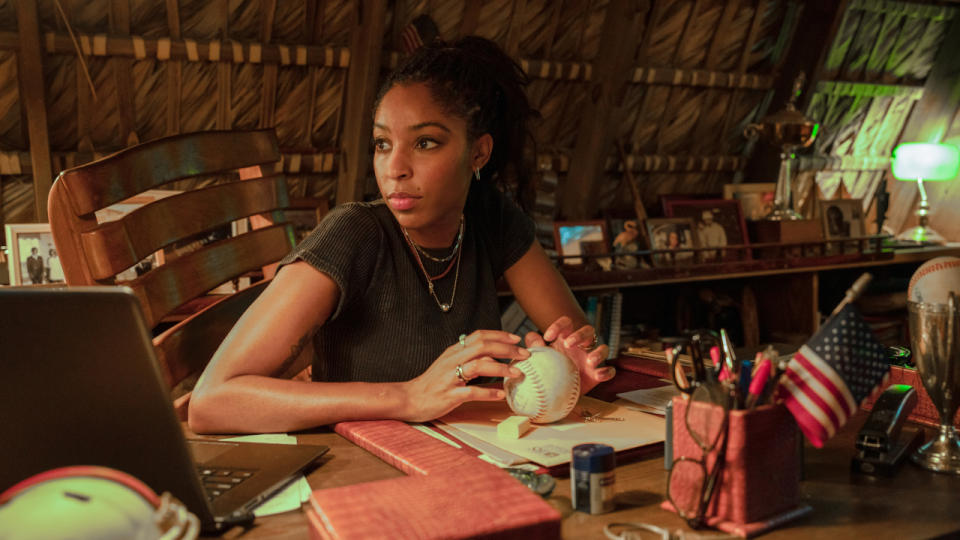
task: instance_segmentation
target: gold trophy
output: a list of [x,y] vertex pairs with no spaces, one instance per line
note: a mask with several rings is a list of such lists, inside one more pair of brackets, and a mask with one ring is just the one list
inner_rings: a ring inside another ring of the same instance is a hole
[[797,220],[804,219],[794,210],[793,195],[791,185],[791,164],[796,150],[808,147],[813,143],[819,130],[819,125],[805,116],[797,110],[795,103],[801,92],[805,79],[805,74],[800,72],[794,82],[791,96],[784,109],[765,117],[758,123],[748,124],[743,134],[749,138],[762,137],[771,144],[781,149],[781,162],[775,194],[774,207],[764,219],[776,221]]
[[950,292],[948,305],[908,301],[909,321],[913,358],[923,385],[940,415],[940,427],[935,437],[916,451],[912,456],[914,463],[928,470],[945,473],[960,474],[960,441],[953,423],[960,401],[960,359],[958,353],[960,322],[956,293]]

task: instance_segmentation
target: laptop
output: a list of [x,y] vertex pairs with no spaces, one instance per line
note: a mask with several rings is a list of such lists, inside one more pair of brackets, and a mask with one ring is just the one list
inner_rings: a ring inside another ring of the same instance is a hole
[[170,492],[199,517],[204,532],[217,532],[253,521],[252,509],[288,484],[330,449],[325,446],[262,444],[186,439],[157,366],[151,339],[136,296],[126,287],[23,288],[0,288],[0,441],[0,491],[45,470],[72,465],[99,465],[121,470],[141,480],[158,493]]

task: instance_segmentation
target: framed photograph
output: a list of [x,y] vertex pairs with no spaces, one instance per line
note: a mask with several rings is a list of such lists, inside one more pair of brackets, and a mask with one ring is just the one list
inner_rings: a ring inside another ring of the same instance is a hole
[[830,239],[858,237],[864,235],[864,216],[862,206],[862,199],[839,199],[835,200],[819,200],[819,206],[825,238]]
[[[676,250],[699,247],[698,240],[693,220],[686,218],[654,218],[646,220],[646,226],[652,249],[657,250]],[[654,264],[660,266],[669,266],[677,264],[688,264],[694,262],[696,251],[679,251],[675,253],[656,253],[653,257]]]
[[291,200],[291,208],[285,209],[284,214],[287,221],[293,226],[297,241],[301,241],[308,236],[324,217],[329,210],[329,203],[327,199],[313,198],[300,198]]
[[49,224],[45,223],[38,224],[6,224],[5,229],[5,235],[8,252],[8,269],[10,285],[16,286],[23,285],[38,285],[50,283],[61,283],[65,282],[63,271],[52,237]]
[[[560,221],[554,222],[554,235],[556,250],[561,259],[561,264],[568,265],[581,265],[585,263],[585,259],[576,256],[581,255],[601,255],[610,253],[610,241],[606,221],[602,220],[595,220],[591,221]],[[591,258],[587,262],[594,261],[601,265],[601,260]]]
[[[665,213],[668,217],[680,217],[693,219],[695,233],[699,247],[716,247],[721,248],[728,245],[744,245],[748,243],[748,236],[745,222],[739,200],[713,199],[674,200],[666,204]],[[749,258],[747,250],[719,250],[700,252],[702,262],[714,262],[720,260],[741,260]]]
[[776,183],[742,183],[738,184],[728,184],[724,185],[723,199],[740,201],[743,214],[746,221],[754,221],[761,220],[771,212],[774,206]]

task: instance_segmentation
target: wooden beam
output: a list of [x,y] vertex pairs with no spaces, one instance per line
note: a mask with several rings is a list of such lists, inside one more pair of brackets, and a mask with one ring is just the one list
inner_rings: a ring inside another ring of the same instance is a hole
[[45,101],[45,86],[43,76],[43,64],[37,7],[35,2],[22,0],[16,3],[20,43],[20,48],[17,56],[20,85],[20,98],[25,110],[27,118],[34,192],[34,203],[36,222],[48,222],[47,207],[47,197],[52,184],[52,167],[50,151],[47,112]]
[[[234,64],[251,63],[251,49],[258,46],[261,51],[259,63],[267,64],[324,66],[329,67],[346,67],[349,63],[349,49],[345,47],[322,46],[317,44],[311,45],[288,45],[223,41],[219,39],[195,43],[197,55],[196,59],[192,59],[188,56],[186,39],[165,39],[169,44],[168,59],[196,62],[221,61]],[[124,56],[135,57],[136,50],[133,37],[106,36],[104,57]],[[50,54],[76,55],[76,48],[68,35],[49,32],[44,34],[45,51]],[[0,31],[0,50],[18,51],[19,47],[17,33]],[[159,58],[159,38],[142,38],[145,57]],[[94,41],[95,35],[76,33],[77,38],[82,41]],[[212,57],[215,50],[217,58]]]
[[[263,65],[259,127],[270,128],[275,126],[276,97],[278,80],[278,65],[273,63]],[[276,0],[261,0],[261,7],[262,25],[260,35],[260,41],[264,44],[270,43],[272,39],[272,30],[276,8]]]
[[636,49],[635,10],[632,3],[625,0],[611,0],[605,14],[594,73],[594,79],[586,89],[588,96],[579,121],[580,127],[574,148],[570,171],[560,194],[560,214],[567,219],[587,219],[593,216],[597,209],[598,189],[604,163],[613,146],[615,132],[619,125],[615,118],[623,100],[628,77]]
[[[182,63],[178,60],[172,60],[165,63],[166,69],[167,94],[166,113],[166,135],[180,134],[181,106],[180,94],[182,83]],[[169,35],[171,39],[179,40],[181,36],[178,0],[166,0],[166,9]]]
[[350,67],[347,74],[344,96],[344,126],[341,141],[341,157],[337,185],[336,201],[338,203],[362,200],[370,159],[368,154],[370,131],[372,124],[372,106],[378,86],[386,11],[386,0],[371,0],[358,5],[360,12],[352,32]]
[[[960,17],[954,17],[940,45],[934,65],[925,81],[923,96],[915,105],[904,128],[899,140],[903,142],[941,142],[950,127],[950,123],[960,108],[960,53]],[[916,210],[918,191],[915,183],[892,181],[888,185],[891,202],[887,222],[893,230],[899,232],[911,223]],[[955,213],[948,210],[949,219],[954,219]],[[931,198],[932,203],[936,206],[936,198]],[[936,229],[936,225],[932,222],[931,226]]]
[[[133,62],[130,58],[114,57],[109,60],[117,89],[117,105],[119,114],[118,129],[119,139],[129,146],[139,142],[139,137],[135,131],[136,123],[133,83]],[[111,34],[125,36],[130,36],[130,9],[129,0],[111,0],[110,22]]]

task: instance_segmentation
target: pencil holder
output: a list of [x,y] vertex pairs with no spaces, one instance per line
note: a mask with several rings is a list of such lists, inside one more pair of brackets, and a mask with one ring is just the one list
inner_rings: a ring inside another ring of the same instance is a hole
[[[716,473],[716,484],[703,513],[703,521],[706,525],[744,536],[757,534],[807,512],[811,508],[800,504],[800,490],[801,458],[798,443],[799,432],[792,416],[784,405],[764,405],[751,410],[725,410],[719,406],[703,402],[693,402],[678,396],[673,399],[673,455],[675,464],[681,459],[701,461],[706,476],[715,470],[718,455],[722,456],[722,466]],[[704,485],[691,476],[690,482],[683,475],[671,479],[670,489],[673,500],[694,500],[706,493]],[[719,439],[704,456],[704,437],[694,438],[690,432],[690,426],[711,426],[717,429],[724,424],[726,414],[726,441]],[[663,507],[675,511],[669,497]],[[691,415],[687,419],[687,409],[692,403]]]

